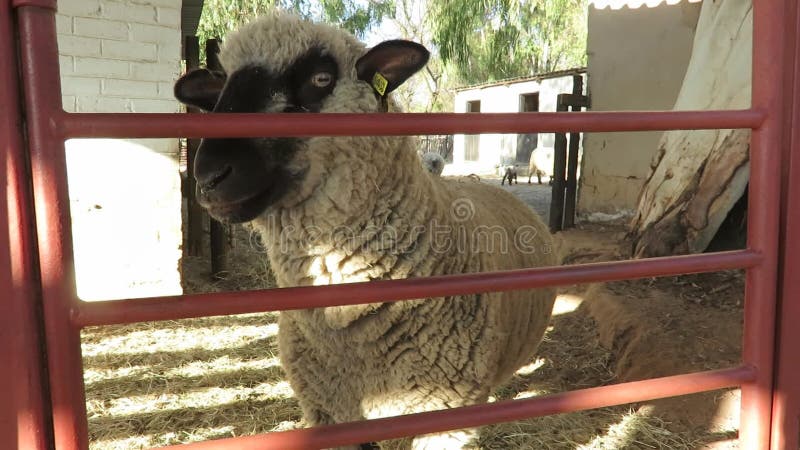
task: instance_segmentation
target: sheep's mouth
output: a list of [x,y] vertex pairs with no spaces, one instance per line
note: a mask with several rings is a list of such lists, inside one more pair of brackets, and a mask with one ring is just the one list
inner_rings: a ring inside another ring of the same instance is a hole
[[276,190],[269,188],[240,200],[224,202],[212,202],[206,203],[201,201],[201,205],[205,208],[212,217],[222,222],[231,223],[239,223],[251,221],[261,214],[264,210],[274,202],[276,198]]

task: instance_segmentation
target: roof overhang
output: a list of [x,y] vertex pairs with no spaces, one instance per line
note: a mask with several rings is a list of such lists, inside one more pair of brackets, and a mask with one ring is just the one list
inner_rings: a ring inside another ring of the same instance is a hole
[[586,73],[587,69],[584,67],[580,67],[563,70],[526,76],[505,79],[481,83],[454,88],[456,92],[475,89],[480,89],[497,86],[506,86],[514,84],[532,81],[541,81],[547,79],[558,78],[566,76],[579,75]]
[[660,7],[662,5],[670,6],[679,4],[683,2],[693,3],[697,3],[703,0],[589,0],[589,6],[599,9],[609,8],[613,10],[616,10],[624,8],[632,9],[636,9],[645,7],[650,8]]

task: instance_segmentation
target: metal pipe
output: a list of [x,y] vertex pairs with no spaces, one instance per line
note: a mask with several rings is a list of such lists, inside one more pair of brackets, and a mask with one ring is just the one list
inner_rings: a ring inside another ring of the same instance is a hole
[[[337,305],[555,285],[748,267],[743,358],[749,366],[717,372],[679,376],[584,390],[499,405],[485,405],[357,425],[345,425],[235,440],[237,448],[273,441],[281,448],[307,448],[397,437],[407,434],[473,426],[483,423],[642,400],[641,392],[647,392],[645,399],[690,393],[743,383],[741,440],[743,448],[769,448],[778,224],[779,160],[771,152],[780,148],[782,65],[782,13],[787,1],[755,0],[753,64],[760,72],[753,80],[753,109],[740,111],[674,112],[591,112],[572,116],[558,113],[484,114],[473,116],[451,114],[291,116],[242,115],[98,114],[66,114],[61,110],[54,12],[31,1],[18,0],[19,20],[35,198],[45,320],[48,346],[56,447],[60,450],[76,450],[88,447],[78,327],[87,325]],[[278,289],[257,300],[252,292],[143,300],[81,304],[75,293],[63,139],[67,137],[189,137],[363,135],[601,131],[632,131],[753,127],[747,251],[557,268],[526,269],[495,274],[477,274],[308,288]]]
[[184,114],[64,113],[54,119],[60,126],[65,138],[89,137],[126,138],[189,137],[243,137],[401,135],[503,133],[526,133],[535,132],[548,133],[578,131],[590,132],[609,131],[641,131],[683,129],[759,128],[767,112],[760,109],[751,110],[699,111],[601,112],[586,112],[579,114],[557,113],[484,113],[478,114],[438,113],[328,114],[320,115],[302,114],[206,114],[197,116]]
[[743,366],[729,369],[673,376],[585,389],[519,400],[514,400],[380,419],[289,431],[166,447],[162,450],[221,450],[225,449],[248,450],[306,450],[332,447],[451,430],[554,414],[590,409],[732,387],[752,380],[756,374],[753,368]]
[[79,327],[198,317],[358,304],[362,303],[399,301],[407,299],[435,297],[493,291],[507,291],[552,286],[714,271],[755,266],[762,261],[761,255],[751,251],[736,251],[630,261],[605,262],[566,266],[513,270],[490,273],[465,274],[308,287],[296,287],[255,291],[218,293],[98,302],[80,302],[72,312],[73,325]]
[[22,76],[24,84],[31,166],[38,239],[45,326],[55,446],[60,450],[84,450],[88,448],[87,423],[85,405],[79,330],[69,322],[69,311],[77,307],[78,302],[75,285],[69,203],[67,187],[64,139],[57,129],[57,119],[63,111],[61,107],[61,95],[54,10],[33,6],[22,6],[16,9],[19,24]]
[[782,264],[779,274],[779,307],[776,345],[775,384],[773,391],[771,434],[771,449],[800,449],[800,380],[800,360],[797,356],[797,344],[800,340],[800,328],[795,323],[800,314],[800,279],[797,275],[800,271],[800,255],[798,251],[800,240],[800,61],[796,53],[800,47],[800,8],[795,1],[787,5],[786,18],[786,47],[784,52],[785,88],[786,105],[783,125],[784,140],[782,184],[784,195],[782,199],[781,212],[783,226],[780,237],[780,260]]
[[787,4],[785,0],[753,0],[752,103],[754,109],[768,111],[762,126],[752,132],[750,151],[750,177],[748,207],[748,247],[764,256],[762,263],[747,270],[745,293],[743,341],[743,362],[757,367],[757,376],[755,380],[742,386],[742,409],[740,425],[740,449],[768,449],[770,444],[770,429],[773,377],[773,356],[774,352],[780,189],[781,158],[773,152],[781,148],[783,65],[783,43],[784,15]]
[[0,2],[0,85],[4,112],[0,116],[0,173],[5,174],[5,182],[0,182],[0,293],[0,306],[4,312],[0,316],[0,360],[4,363],[0,374],[0,444],[0,448],[21,448],[35,450],[44,450],[50,447],[50,410],[45,398],[47,391],[44,367],[44,353],[40,336],[41,323],[38,308],[35,235],[32,210],[32,202],[23,136],[24,128],[20,104],[16,40],[10,2]]

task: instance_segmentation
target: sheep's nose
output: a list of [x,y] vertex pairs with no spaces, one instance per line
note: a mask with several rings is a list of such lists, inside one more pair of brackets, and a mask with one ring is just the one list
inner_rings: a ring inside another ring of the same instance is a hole
[[231,166],[227,165],[217,170],[204,174],[196,174],[197,182],[201,192],[206,193],[213,191],[221,182],[231,174],[233,170]]

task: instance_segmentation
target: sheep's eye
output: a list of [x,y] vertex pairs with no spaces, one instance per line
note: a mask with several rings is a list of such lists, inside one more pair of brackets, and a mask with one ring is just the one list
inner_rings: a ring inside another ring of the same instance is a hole
[[328,72],[318,72],[312,76],[311,81],[313,85],[317,87],[322,88],[329,86],[333,80],[332,74]]

